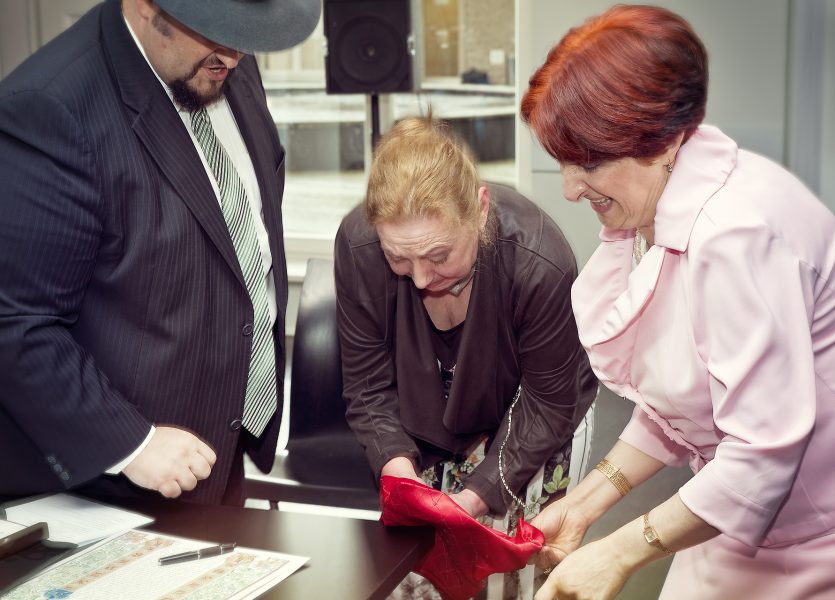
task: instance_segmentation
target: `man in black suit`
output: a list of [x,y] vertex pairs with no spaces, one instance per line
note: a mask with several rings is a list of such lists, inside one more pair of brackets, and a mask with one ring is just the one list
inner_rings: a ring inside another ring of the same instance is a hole
[[196,502],[241,504],[243,500],[243,453],[266,472],[273,462],[281,412],[287,282],[280,211],[284,180],[284,154],[268,106],[252,51],[285,49],[304,40],[319,21],[319,0],[105,0],[0,82],[0,449],[0,494],[18,495],[72,489],[119,495],[160,494]]

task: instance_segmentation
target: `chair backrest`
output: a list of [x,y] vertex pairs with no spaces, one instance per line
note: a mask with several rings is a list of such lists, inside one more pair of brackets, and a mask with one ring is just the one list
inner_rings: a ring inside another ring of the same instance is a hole
[[341,361],[336,319],[336,304],[333,261],[321,259],[309,259],[301,291],[292,353],[290,401],[290,438],[294,438],[320,434],[331,429],[344,430],[348,428],[345,418],[345,407],[342,396]]
[[336,314],[336,301],[333,260],[309,259],[301,293],[293,346],[290,389],[290,424],[285,465],[287,473],[300,483],[335,490],[342,501],[347,501],[353,491],[359,500],[359,505],[372,505],[377,503],[376,482],[364,452],[345,418],[346,407],[342,395],[341,361]]

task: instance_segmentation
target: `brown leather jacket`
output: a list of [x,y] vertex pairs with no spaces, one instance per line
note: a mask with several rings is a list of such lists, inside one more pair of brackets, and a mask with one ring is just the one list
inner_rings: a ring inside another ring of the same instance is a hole
[[415,439],[423,440],[452,454],[465,452],[485,433],[494,439],[483,462],[470,474],[464,484],[482,497],[494,515],[504,514],[511,501],[503,489],[498,472],[498,450],[507,428],[508,410],[519,385],[522,393],[512,415],[512,430],[503,454],[505,480],[517,495],[543,463],[571,439],[574,430],[594,398],[598,386],[580,344],[570,302],[570,289],[577,273],[575,257],[557,225],[533,203],[508,187],[490,185],[491,208],[497,220],[497,236],[493,246],[481,247],[449,400],[444,403],[439,372],[421,297],[409,278],[396,276],[386,263],[375,230],[366,222],[361,205],[344,218],[336,237],[335,260],[338,317],[343,369],[343,395],[347,405],[347,419],[364,448],[371,466],[378,475],[386,462],[397,456],[408,456],[424,469]]

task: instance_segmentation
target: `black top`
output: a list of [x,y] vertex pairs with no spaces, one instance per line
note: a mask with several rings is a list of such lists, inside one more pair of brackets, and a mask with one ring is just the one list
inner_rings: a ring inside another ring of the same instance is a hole
[[442,388],[444,396],[444,401],[448,400],[450,390],[455,371],[455,366],[457,361],[458,351],[462,337],[464,321],[453,327],[447,330],[441,330],[434,326],[428,316],[433,331],[432,342],[437,360],[442,384]]

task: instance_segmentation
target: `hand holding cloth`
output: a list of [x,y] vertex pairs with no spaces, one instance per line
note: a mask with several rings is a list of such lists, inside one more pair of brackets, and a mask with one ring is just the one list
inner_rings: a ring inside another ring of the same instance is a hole
[[446,600],[466,600],[479,592],[490,574],[516,570],[525,566],[529,557],[540,550],[544,542],[544,536],[542,532],[523,520],[519,519],[516,536],[512,537],[479,523],[447,495],[414,480],[383,475],[381,482],[380,501],[382,512],[382,522],[386,525],[432,525],[435,529],[435,541],[432,549],[413,570],[430,581]]

